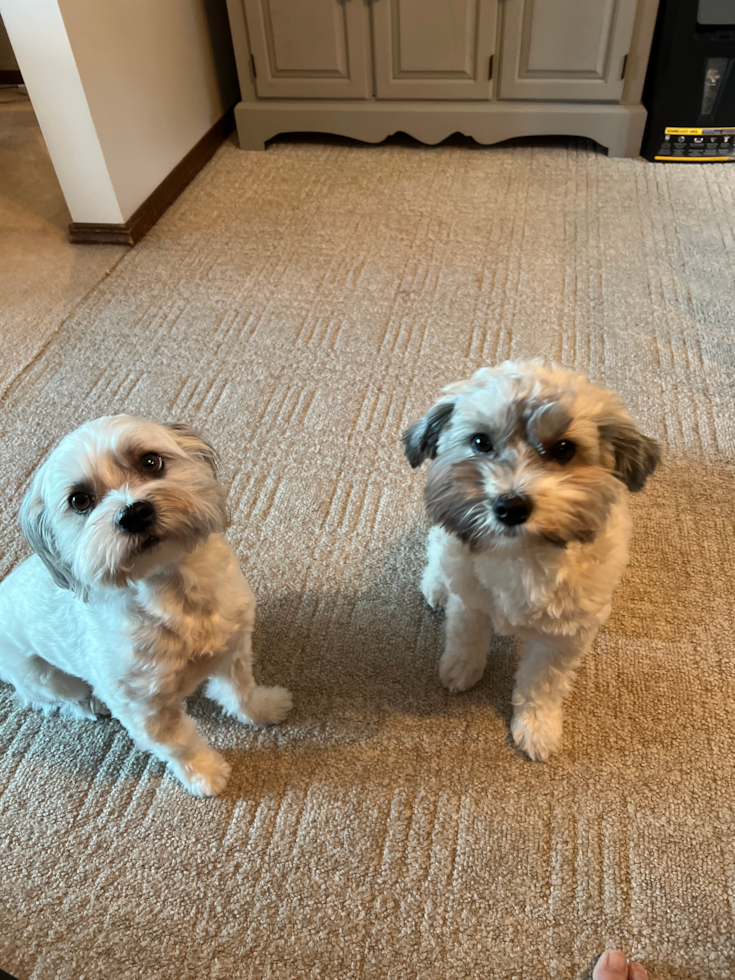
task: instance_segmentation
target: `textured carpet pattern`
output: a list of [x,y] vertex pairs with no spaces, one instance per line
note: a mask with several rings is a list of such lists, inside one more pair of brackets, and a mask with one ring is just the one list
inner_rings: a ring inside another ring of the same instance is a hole
[[[192,800],[158,762],[135,750],[117,722],[77,723],[18,709],[0,687],[0,965],[23,980],[178,977],[313,980],[531,980],[583,978],[595,956],[611,943],[642,960],[660,980],[724,980],[735,973],[735,639],[733,610],[735,169],[700,166],[675,169],[604,157],[584,143],[494,148],[275,144],[264,154],[244,154],[228,143],[156,228],[80,302],[47,344],[5,385],[0,453],[0,574],[28,553],[16,527],[16,511],[35,465],[59,438],[83,419],[117,411],[192,422],[209,434],[222,454],[234,519],[231,535],[260,604],[255,644],[261,680],[290,686],[297,706],[285,726],[263,732],[226,722],[203,698],[191,705],[202,729],[234,765],[233,782],[217,800]],[[436,679],[443,627],[418,594],[423,548],[422,481],[402,459],[399,434],[427,408],[442,386],[487,363],[526,354],[553,357],[622,392],[633,414],[665,445],[665,465],[634,504],[633,554],[612,614],[568,701],[562,752],[547,765],[532,764],[511,748],[508,735],[514,648],[496,639],[484,680],[468,695],[450,696]]]

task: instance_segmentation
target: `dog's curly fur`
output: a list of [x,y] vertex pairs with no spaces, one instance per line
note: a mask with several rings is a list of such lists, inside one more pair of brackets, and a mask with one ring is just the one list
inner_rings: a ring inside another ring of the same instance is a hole
[[[559,746],[562,728],[562,700],[569,691],[579,662],[610,613],[611,596],[627,563],[630,526],[626,492],[641,490],[661,459],[657,443],[641,433],[615,393],[593,386],[586,378],[558,366],[534,362],[507,362],[494,369],[481,369],[470,380],[450,386],[432,409],[403,435],[406,455],[413,468],[431,459],[425,490],[426,511],[433,524],[428,541],[428,564],[422,580],[422,591],[431,607],[446,607],[446,648],[440,663],[440,680],[451,691],[464,691],[478,682],[484,672],[491,631],[519,637],[523,645],[513,696],[512,734],[516,744],[535,760],[546,760]],[[498,504],[511,499],[524,513],[510,524],[499,518]]]
[[[224,534],[227,522],[224,490],[218,481],[215,452],[196,431],[182,424],[160,425],[126,416],[112,416],[89,422],[64,438],[37,472],[21,509],[21,525],[36,554],[18,567],[0,585],[0,678],[12,684],[21,700],[48,713],[56,709],[71,716],[91,718],[112,712],[138,745],[166,761],[187,789],[196,796],[216,795],[225,786],[231,767],[198,733],[184,706],[184,700],[207,680],[206,693],[231,714],[248,724],[277,723],[291,710],[291,696],[285,689],[258,687],[253,680],[251,642],[256,603]],[[136,524],[136,504],[147,516]]]

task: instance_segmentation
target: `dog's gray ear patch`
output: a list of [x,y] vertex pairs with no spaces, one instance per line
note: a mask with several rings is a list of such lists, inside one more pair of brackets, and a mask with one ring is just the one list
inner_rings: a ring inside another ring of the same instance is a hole
[[171,431],[178,444],[188,456],[210,467],[215,477],[218,477],[218,456],[212,445],[199,433],[192,427],[187,424],[171,422],[172,423],[164,423],[164,427]]
[[441,432],[448,422],[454,410],[454,402],[439,402],[425,416],[406,431],[402,438],[405,454],[412,468],[417,468],[426,458],[435,459],[437,452],[438,442]]
[[81,598],[87,599],[87,588],[74,577],[69,566],[63,561],[59,553],[51,526],[43,504],[29,492],[21,507],[20,518],[22,530],[33,550],[43,562],[56,584],[61,588],[68,589]]
[[661,460],[661,449],[656,441],[640,432],[632,420],[616,417],[599,425],[600,437],[612,446],[615,458],[614,475],[626,485],[631,492],[637,492],[643,489],[649,476],[655,471]]

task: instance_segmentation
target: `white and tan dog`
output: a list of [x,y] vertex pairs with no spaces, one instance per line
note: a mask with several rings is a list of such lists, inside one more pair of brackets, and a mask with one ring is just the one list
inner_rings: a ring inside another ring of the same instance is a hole
[[562,701],[570,689],[578,665],[610,612],[611,596],[627,563],[630,528],[626,491],[640,491],[660,460],[658,445],[640,432],[615,393],[597,388],[584,377],[553,365],[532,361],[479,370],[470,380],[446,388],[443,398],[403,436],[406,455],[413,468],[431,458],[425,490],[426,511],[433,524],[428,541],[428,561],[421,591],[432,608],[446,606],[446,647],[439,666],[441,682],[454,693],[473,687],[483,675],[492,631],[521,639],[521,655],[513,695],[512,735],[516,744],[535,760],[545,760],[559,747],[562,730]]
[[224,491],[217,478],[216,457],[210,445],[186,425],[159,425],[127,416],[112,416],[87,423],[63,439],[36,474],[21,510],[21,525],[36,554],[19,566],[0,585],[0,678],[12,684],[21,700],[47,712],[58,708],[67,715],[90,718],[112,712],[139,746],[167,762],[186,788],[196,796],[217,795],[225,786],[230,770],[228,763],[201,737],[185,711],[184,700],[207,679],[206,693],[229,713],[247,724],[280,723],[293,705],[286,689],[258,687],[253,679],[251,641],[256,603],[224,534],[227,521]]

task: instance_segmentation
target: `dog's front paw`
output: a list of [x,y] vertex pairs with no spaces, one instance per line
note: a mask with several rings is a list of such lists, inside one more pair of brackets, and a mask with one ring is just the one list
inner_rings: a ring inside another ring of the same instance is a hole
[[242,720],[246,723],[257,725],[264,725],[277,724],[283,721],[293,707],[293,700],[289,691],[281,687],[275,687],[257,686],[248,699],[242,713]]
[[542,709],[532,705],[525,705],[514,710],[511,726],[511,731],[515,745],[526,753],[531,760],[544,762],[558,750],[561,741],[562,727],[562,708]]
[[90,708],[96,718],[105,717],[109,717],[112,713],[105,703],[96,697],[92,696],[89,703]]
[[198,797],[209,797],[218,795],[225,787],[231,772],[231,767],[221,755],[210,748],[209,750],[199,752],[186,762],[176,764],[173,768],[181,782],[192,795]]
[[96,720],[103,716],[109,716],[111,712],[104,703],[93,696],[77,701],[70,701],[62,702],[59,706],[61,715],[81,720]]
[[445,653],[442,657],[439,664],[439,674],[442,685],[453,693],[461,692],[469,689],[479,682],[484,672],[486,659],[481,659],[469,657],[462,653],[449,655]]
[[443,581],[434,575],[426,574],[421,584],[421,591],[427,603],[433,610],[437,611],[445,608],[448,600],[449,593],[447,587]]

